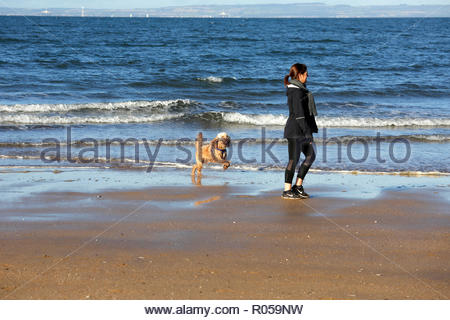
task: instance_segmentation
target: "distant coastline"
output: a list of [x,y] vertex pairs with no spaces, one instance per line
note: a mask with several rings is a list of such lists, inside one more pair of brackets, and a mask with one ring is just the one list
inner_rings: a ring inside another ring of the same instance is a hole
[[214,5],[192,6],[173,6],[157,8],[113,9],[93,9],[87,7],[79,8],[35,8],[29,9],[0,7],[0,16],[67,16],[90,17],[130,17],[151,18],[158,17],[191,18],[371,18],[446,17],[450,17],[450,5],[412,5],[372,6],[326,5],[322,3],[301,3],[297,4],[277,4],[255,5]]

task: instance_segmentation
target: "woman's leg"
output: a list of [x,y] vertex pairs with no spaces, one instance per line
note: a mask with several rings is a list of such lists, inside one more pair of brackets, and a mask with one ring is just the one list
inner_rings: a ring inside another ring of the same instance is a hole
[[294,176],[296,167],[299,160],[301,149],[301,145],[297,139],[288,139],[288,147],[289,161],[286,168],[285,173],[285,185],[284,190],[287,191],[291,189],[292,180]]
[[297,178],[296,184],[297,186],[301,186],[306,175],[313,162],[315,161],[315,157],[316,157],[314,148],[312,142],[307,142],[302,144],[301,149],[305,156],[305,160],[304,160],[299,168]]

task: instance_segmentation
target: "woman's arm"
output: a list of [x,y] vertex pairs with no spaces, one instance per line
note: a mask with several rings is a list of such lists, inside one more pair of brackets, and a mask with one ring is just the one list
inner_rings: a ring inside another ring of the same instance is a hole
[[306,123],[304,110],[303,106],[307,97],[306,93],[302,90],[300,89],[296,89],[296,91],[293,97],[293,108],[294,114],[296,121],[300,128],[304,135],[306,132]]
[[293,108],[293,112],[296,119],[299,118],[303,118],[305,117],[303,105],[304,101],[303,100],[307,99],[307,96],[302,89],[292,89],[295,90],[292,98]]

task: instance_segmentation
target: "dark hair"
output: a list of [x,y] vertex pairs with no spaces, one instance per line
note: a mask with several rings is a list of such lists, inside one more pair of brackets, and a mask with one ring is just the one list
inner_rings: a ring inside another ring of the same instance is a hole
[[284,77],[284,84],[286,87],[289,83],[289,77],[292,79],[296,79],[299,73],[300,74],[304,74],[307,70],[307,66],[304,64],[296,63],[292,65],[290,69],[289,74]]

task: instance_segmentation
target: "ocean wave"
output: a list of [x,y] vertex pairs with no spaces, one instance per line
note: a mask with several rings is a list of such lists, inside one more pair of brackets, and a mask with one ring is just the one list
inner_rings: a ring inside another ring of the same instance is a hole
[[140,115],[128,115],[106,116],[102,115],[94,116],[50,116],[45,116],[33,114],[5,115],[0,114],[0,123],[11,124],[20,124],[24,125],[29,124],[45,124],[49,125],[53,124],[58,125],[65,124],[63,125],[74,124],[112,124],[135,123],[149,123],[159,121],[169,120],[177,118],[180,118],[185,114],[181,113],[176,114],[168,114]]
[[[95,144],[92,140],[79,140],[71,141],[70,146],[77,148],[77,147],[81,148],[84,147],[97,145],[98,146],[112,145],[112,146],[124,144],[129,146],[142,145],[146,144],[149,145],[157,145],[159,144],[167,146],[190,146],[188,145],[194,146],[196,141],[194,136],[193,138],[189,139],[184,138],[176,139],[161,140],[157,139],[148,139],[144,141],[143,139],[120,139],[116,138],[109,140],[95,140]],[[0,142],[0,148],[11,148],[15,149],[24,148],[33,148],[54,147],[56,143],[50,142]],[[59,141],[59,146],[63,147],[67,146],[67,141]],[[208,141],[204,141],[204,145],[210,142]]]
[[244,114],[236,112],[228,112],[230,113],[221,112],[221,114],[223,121],[231,123],[248,124],[260,126],[269,125],[283,125],[286,123],[287,117],[283,115],[265,114]]
[[[6,126],[11,125],[53,125],[86,124],[145,123],[178,119],[188,122],[201,121],[219,125],[230,124],[236,124],[252,126],[284,126],[287,119],[286,114],[259,113],[247,113],[233,112],[229,109],[235,109],[240,106],[233,102],[222,102],[213,107],[218,110],[226,108],[230,111],[204,111],[209,107],[198,102],[187,99],[180,99],[176,100],[146,101],[133,101],[102,103],[68,104],[40,104],[18,105],[0,105],[0,125]],[[405,116],[385,117],[366,117],[342,116],[336,117],[319,115],[316,120],[319,127],[365,128],[388,127],[450,127],[450,118],[410,117]],[[354,104],[346,104],[350,107],[354,107]]]
[[192,105],[197,103],[188,99],[174,99],[176,100],[133,101],[102,103],[66,104],[36,104],[18,105],[20,104],[12,105],[0,105],[0,112],[17,113],[42,113],[55,112],[62,113],[74,111],[87,110],[141,110],[139,109],[151,110],[159,108],[166,109],[173,107],[180,107]]
[[0,132],[3,131],[25,131],[29,130],[48,129],[63,128],[66,126],[62,125],[46,125],[42,124],[30,125],[6,125],[0,124]]
[[407,140],[411,142],[426,143],[450,143],[450,136],[446,135],[433,134],[429,135],[411,134],[413,135],[380,135],[379,137],[375,136],[349,136],[351,135],[343,136],[330,136],[325,140],[322,138],[314,138],[314,141],[318,144],[322,144],[326,142],[326,144],[333,144],[340,143],[347,144],[351,142],[361,141],[365,141],[368,143],[373,143],[378,141],[383,142],[388,142],[400,139]]
[[317,122],[318,126],[323,127],[446,127],[450,126],[450,119],[446,118],[393,118],[355,117],[318,117]]
[[[450,127],[450,119],[446,118],[386,118],[364,117],[319,117],[317,119],[317,125],[320,127],[374,127]],[[288,117],[284,115],[266,114],[245,114],[234,112],[227,113],[221,112],[222,117],[225,122],[263,126],[284,126]]]
[[372,97],[412,97],[435,97],[433,98],[442,97],[448,97],[449,95],[448,89],[439,87],[430,87],[424,91],[424,87],[416,88],[412,86],[404,85],[398,85],[392,88],[377,88],[366,90],[359,88],[343,90],[342,89],[334,90],[323,89],[315,93],[322,98],[328,97],[332,98],[339,97],[351,98]]
[[204,77],[196,78],[196,80],[209,82],[212,83],[221,83],[225,81],[225,82],[237,80],[235,77],[223,77],[211,76],[207,76],[209,77]]
[[[347,144],[359,141],[364,141],[368,143],[384,142],[388,142],[400,139],[407,140],[411,142],[422,143],[450,143],[450,136],[437,134],[425,135],[411,134],[413,135],[393,135],[367,136],[353,136],[349,135],[343,136],[328,136],[325,140],[319,135],[314,138],[314,142],[319,145],[326,143],[327,145],[342,144]],[[98,139],[95,144],[98,146],[112,145],[112,146],[121,144],[129,146],[142,145],[146,144],[149,145],[178,146],[195,146],[195,137],[181,137],[178,139],[145,139],[130,139],[114,140]],[[236,146],[240,144],[245,145],[278,144],[287,144],[287,140],[282,138],[280,133],[280,138],[266,138],[264,140],[250,137],[240,138],[232,138],[231,144]],[[43,142],[29,142],[25,141],[19,142],[0,142],[0,148],[7,148],[16,149],[54,147],[55,143]],[[70,144],[73,148],[78,148],[94,146],[93,140],[81,140],[72,140]],[[58,143],[62,147],[67,146],[67,141],[62,141]],[[203,145],[208,144],[211,140],[204,140]]]
[[27,39],[19,38],[5,37],[1,37],[0,35],[0,43],[4,44],[15,43],[26,43],[28,42]]

